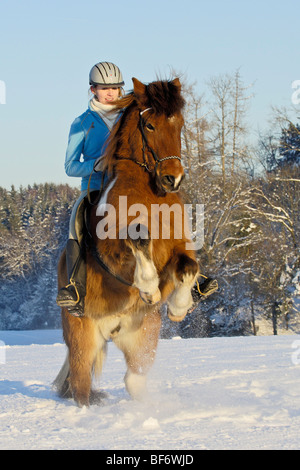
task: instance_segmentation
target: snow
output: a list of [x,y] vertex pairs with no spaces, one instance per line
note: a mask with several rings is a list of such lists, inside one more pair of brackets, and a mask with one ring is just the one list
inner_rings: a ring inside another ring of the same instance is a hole
[[148,378],[148,394],[143,401],[134,401],[129,398],[124,386],[125,363],[122,354],[109,342],[108,355],[100,383],[94,384],[106,394],[101,405],[79,408],[70,400],[62,400],[55,395],[51,385],[65,358],[65,348],[60,330],[17,332],[9,331],[0,332],[0,449],[50,449],[67,450],[71,449],[130,450],[262,449],[299,449],[300,436],[300,335],[234,337],[160,340],[156,361]]

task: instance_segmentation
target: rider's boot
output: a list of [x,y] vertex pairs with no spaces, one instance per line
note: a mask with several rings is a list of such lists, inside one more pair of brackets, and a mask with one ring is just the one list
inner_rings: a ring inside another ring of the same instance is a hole
[[69,281],[68,285],[60,289],[57,296],[56,302],[60,307],[64,307],[68,309],[69,313],[75,316],[80,317],[84,315],[84,298],[86,294],[86,263],[82,256],[82,252],[79,244],[77,240],[69,239],[66,246],[66,256],[67,272]]

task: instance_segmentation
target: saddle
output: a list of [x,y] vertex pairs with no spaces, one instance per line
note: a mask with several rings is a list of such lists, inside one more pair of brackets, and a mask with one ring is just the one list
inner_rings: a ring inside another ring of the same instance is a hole
[[89,230],[90,224],[90,214],[92,207],[96,205],[99,201],[101,197],[102,191],[100,190],[94,190],[88,193],[88,195],[83,198],[78,207],[75,218],[75,229],[77,236],[78,241],[80,245],[86,244],[86,239],[87,237],[91,238],[90,229]]

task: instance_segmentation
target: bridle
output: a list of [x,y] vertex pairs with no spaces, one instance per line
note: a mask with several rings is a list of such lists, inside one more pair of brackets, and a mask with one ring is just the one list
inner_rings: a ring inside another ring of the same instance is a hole
[[143,114],[153,108],[149,107],[139,113],[140,117],[139,118],[139,126],[141,133],[142,137],[142,141],[143,147],[142,145],[143,157],[143,163],[136,161],[134,162],[141,166],[145,168],[148,172],[151,172],[146,161],[146,148],[148,147],[155,161],[154,171],[156,173],[158,165],[162,162],[167,160],[176,159],[180,161],[181,163],[181,158],[178,156],[168,156],[163,158],[159,158],[156,153],[153,149],[149,144],[147,138],[145,134],[144,128],[146,123],[145,119],[143,118]]
[[[154,170],[155,174],[159,164],[162,162],[173,159],[178,159],[181,163],[181,158],[178,156],[168,156],[163,158],[159,158],[153,148],[149,145],[144,129],[146,122],[144,118],[143,119],[143,114],[151,109],[153,109],[150,107],[144,110],[139,112],[139,127],[142,137],[142,142],[143,162],[140,162],[129,157],[125,157],[119,154],[118,157],[121,160],[128,160],[132,161],[140,166],[144,168],[150,173]],[[146,148],[149,149],[152,155],[155,162],[155,168],[149,168],[146,157]]]

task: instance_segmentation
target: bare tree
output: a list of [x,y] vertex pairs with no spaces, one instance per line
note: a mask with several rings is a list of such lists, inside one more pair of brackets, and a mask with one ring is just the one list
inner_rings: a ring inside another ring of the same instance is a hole
[[250,87],[243,85],[238,69],[233,75],[227,74],[211,78],[208,83],[213,97],[212,110],[214,126],[212,126],[211,141],[215,149],[215,154],[220,156],[220,162],[224,189],[226,182],[228,169],[232,177],[240,160],[244,159],[248,153],[248,149],[245,142],[246,130],[244,121],[247,110],[247,104],[252,96],[246,96],[246,91]]
[[229,154],[229,135],[231,130],[232,114],[232,109],[230,104],[232,85],[232,78],[228,75],[216,77],[210,79],[209,84],[213,95],[214,101],[212,109],[214,124],[212,135],[212,142],[215,148],[215,152],[220,155],[222,176],[223,182],[223,187],[225,187],[226,179],[226,161]]
[[232,151],[231,174],[233,176],[238,159],[242,159],[246,158],[249,151],[248,147],[245,142],[245,138],[247,134],[247,128],[245,122],[245,118],[248,107],[249,100],[252,98],[253,94],[246,96],[245,94],[252,85],[244,86],[240,76],[239,70],[237,70],[234,75],[234,85],[232,91],[232,97],[234,109],[233,114],[232,143]]
[[189,84],[185,83],[183,89],[186,102],[184,118],[184,123],[182,139],[183,141],[183,156],[186,161],[188,169],[188,173],[191,178],[204,173],[209,162],[209,156],[208,139],[207,134],[209,130],[210,126],[208,119],[208,114],[205,108],[206,104],[204,94],[198,96],[195,90],[196,84]]

